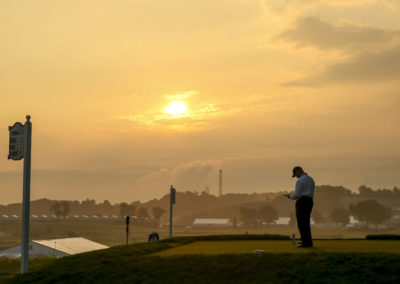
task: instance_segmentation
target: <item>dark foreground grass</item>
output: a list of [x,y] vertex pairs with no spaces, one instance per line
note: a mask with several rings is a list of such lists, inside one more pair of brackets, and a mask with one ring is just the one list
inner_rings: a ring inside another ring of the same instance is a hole
[[163,257],[148,255],[179,245],[188,243],[189,239],[181,239],[180,244],[177,240],[156,243],[114,247],[106,250],[97,251],[50,261],[46,266],[36,267],[29,274],[19,275],[11,279],[3,279],[7,283],[400,283],[400,254],[361,253],[275,254],[258,254],[187,255]]
[[[81,275],[85,275],[90,283],[97,275],[101,275],[105,271],[110,271],[113,276],[113,271],[117,272],[122,267],[129,265],[130,262],[141,258],[146,255],[173,247],[173,245],[161,242],[151,244],[143,243],[126,246],[119,246],[108,249],[85,253],[59,259],[43,258],[29,259],[29,268],[30,272],[24,275],[19,275],[20,267],[20,260],[16,260],[0,259],[0,283],[24,283],[28,282],[41,283],[52,283],[56,282],[65,283],[72,281],[72,283],[79,283],[79,279]],[[68,280],[70,274],[72,278]],[[94,277],[91,281],[91,277]]]
[[[4,281],[6,280],[15,277],[20,270],[21,264],[19,259],[14,259],[0,258],[0,283],[6,282]],[[48,258],[37,258],[32,261],[30,261],[30,269],[34,271],[38,270],[48,265],[54,261],[54,259]]]
[[291,254],[269,255],[216,255],[212,256],[194,255],[166,257],[112,258],[101,256],[95,258],[85,259],[70,258],[56,262],[46,268],[30,274],[20,276],[10,281],[10,283],[400,283],[400,257],[395,255],[359,254],[335,254],[321,255],[295,255]]

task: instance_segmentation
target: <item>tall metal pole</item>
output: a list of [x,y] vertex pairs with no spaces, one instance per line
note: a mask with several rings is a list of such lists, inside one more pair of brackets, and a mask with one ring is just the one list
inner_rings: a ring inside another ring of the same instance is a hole
[[172,221],[173,207],[171,202],[170,204],[170,213],[169,228],[169,238],[172,238]]
[[27,115],[26,117],[27,121],[25,122],[24,129],[25,133],[24,138],[24,161],[23,184],[23,193],[22,228],[22,232],[21,255],[21,273],[25,273],[28,272],[29,250],[29,234],[30,212],[30,187],[31,165],[31,145],[32,125],[30,121],[31,116]]
[[173,220],[173,204],[175,204],[175,195],[176,191],[174,187],[171,184],[170,191],[170,211],[169,232],[169,237],[172,238]]

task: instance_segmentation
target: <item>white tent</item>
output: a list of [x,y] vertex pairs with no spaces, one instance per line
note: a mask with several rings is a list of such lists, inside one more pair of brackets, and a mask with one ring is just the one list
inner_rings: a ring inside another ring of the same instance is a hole
[[[29,253],[30,257],[37,257],[41,256],[48,257],[61,257],[97,250],[109,248],[106,246],[81,237],[76,237],[74,238],[68,238],[45,240],[36,240],[30,241],[29,248]],[[21,255],[21,245],[20,245],[0,251],[0,257],[3,256],[11,258],[19,258]]]
[[210,218],[206,219],[202,218],[196,218],[193,223],[193,226],[202,227],[223,227],[230,226],[232,225],[228,218],[220,218],[222,219],[214,218]]
[[279,217],[276,221],[275,219],[275,224],[278,225],[289,225],[290,221],[291,218],[289,217]]

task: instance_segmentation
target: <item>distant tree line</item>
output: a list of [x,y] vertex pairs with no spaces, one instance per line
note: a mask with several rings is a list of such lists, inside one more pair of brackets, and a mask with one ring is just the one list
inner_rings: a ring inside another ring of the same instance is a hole
[[[330,212],[329,216],[325,216],[319,210],[313,210],[311,216],[316,224],[319,224],[331,222],[336,224],[345,225],[349,224],[350,220],[350,216],[353,216],[357,221],[366,223],[366,225],[373,224],[377,225],[382,224],[391,218],[392,214],[392,209],[379,203],[377,200],[371,199],[367,199],[348,206],[348,208],[342,207],[335,208]],[[274,207],[268,204],[265,204],[258,209],[242,207],[240,209],[240,217],[243,224],[247,226],[258,226],[272,223],[278,219],[278,210]],[[294,211],[291,211],[289,216],[290,220],[289,225],[296,225],[296,217]]]
[[[273,222],[279,217],[291,217],[291,224],[295,224],[294,209],[294,202],[281,195],[288,191],[264,193],[238,194],[231,193],[217,196],[203,192],[178,192],[176,196],[176,203],[174,207],[174,218],[175,224],[185,225],[193,223],[194,218],[236,218],[238,222],[256,226]],[[375,220],[371,217],[365,216],[359,212],[364,207],[356,206],[359,202],[367,200],[375,200],[379,205],[376,212],[386,212],[381,216],[390,216],[390,208],[395,208],[400,202],[400,188],[374,190],[365,186],[360,186],[357,193],[340,186],[321,185],[316,187],[314,199],[314,206],[312,216],[316,223],[330,222],[340,224],[348,223],[350,214],[358,220],[370,223],[379,222],[383,217],[374,216]],[[122,219],[125,216],[134,216],[140,219],[148,218],[160,222],[168,222],[169,198],[169,193],[160,198],[144,202],[137,201],[112,204],[108,199],[100,202],[90,199],[79,201],[58,201],[46,199],[31,201],[31,214],[40,215],[55,215],[61,219],[74,215],[101,216],[105,215],[110,216],[115,215]],[[0,205],[0,215],[21,215],[22,207],[20,203]],[[370,201],[369,207],[374,206]]]
[[271,223],[278,219],[278,210],[274,207],[268,204],[266,204],[257,209],[251,208],[241,207],[240,210],[241,219],[244,225],[251,226],[258,226]]
[[392,190],[388,189],[380,189],[374,190],[370,188],[363,185],[359,187],[359,195],[362,197],[373,198],[377,199],[384,198],[400,198],[400,190],[398,187],[394,187]]
[[[107,199],[101,203],[98,203],[94,200],[86,199],[81,202],[77,201],[57,201],[46,199],[31,201],[31,214],[40,216],[43,215],[49,216],[54,215],[61,220],[73,215],[84,215],[101,217],[105,215],[110,217],[114,215],[123,218],[126,216],[132,216],[141,219],[153,219],[159,222],[161,217],[166,211],[165,209],[155,206],[151,208],[152,215],[149,213],[148,208],[139,202],[134,202],[130,204],[124,202],[112,205]],[[6,206],[0,205],[0,215],[16,215],[20,216],[22,208],[21,204],[11,204]]]

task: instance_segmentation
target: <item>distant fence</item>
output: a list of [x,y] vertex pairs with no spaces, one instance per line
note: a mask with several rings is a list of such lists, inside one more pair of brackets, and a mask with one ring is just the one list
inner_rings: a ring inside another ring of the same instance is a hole
[[[59,217],[52,215],[34,215],[34,214],[30,216],[30,221],[96,221],[119,222],[124,222],[125,219],[119,216],[113,215],[114,216],[100,215],[102,216],[94,215],[70,215],[65,217],[67,218]],[[137,218],[136,216],[132,216],[131,221],[132,224],[140,225],[144,226],[148,225],[149,226],[153,226],[158,224],[158,220],[148,218],[148,219]],[[4,215],[0,215],[0,221],[21,221],[21,216],[17,215],[8,215],[2,214]]]

